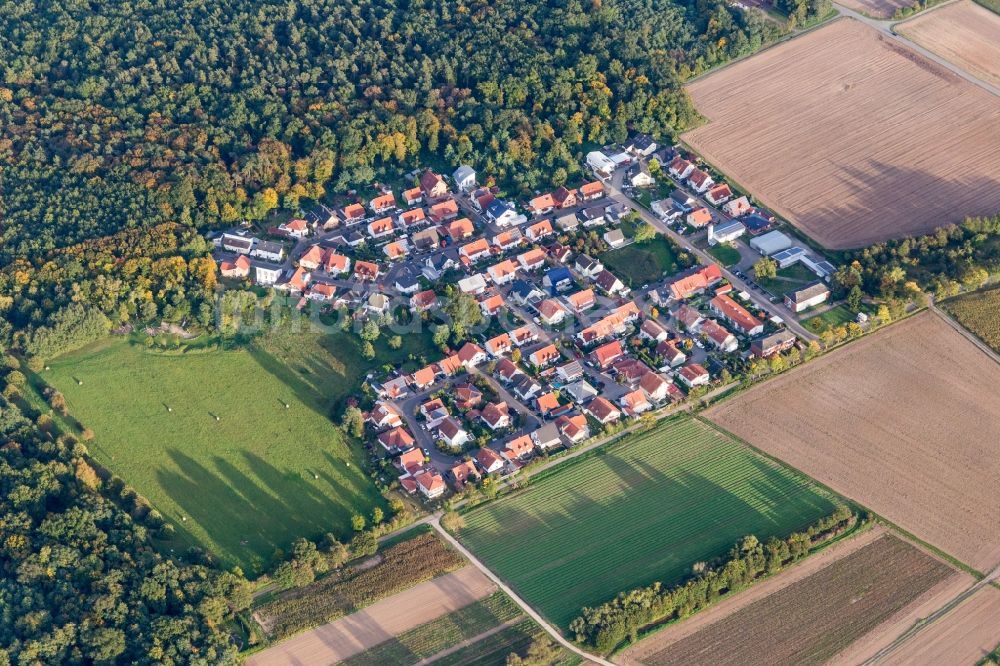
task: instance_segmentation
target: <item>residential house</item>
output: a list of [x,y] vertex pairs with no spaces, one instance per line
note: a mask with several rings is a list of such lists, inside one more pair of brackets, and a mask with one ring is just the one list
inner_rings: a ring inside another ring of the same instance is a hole
[[571,416],[565,415],[558,418],[555,423],[560,432],[569,442],[574,444],[579,443],[589,438],[590,434],[589,426],[584,415],[580,414]]
[[572,256],[572,252],[571,248],[560,243],[556,243],[548,248],[548,253],[552,258],[560,263],[565,264],[569,261]]
[[432,366],[436,372],[448,377],[456,375],[461,371],[466,368],[458,354],[451,354]]
[[450,412],[440,398],[436,398],[423,403],[419,408],[419,413],[426,419],[428,428],[433,429],[444,419],[450,416]]
[[471,384],[461,384],[456,386],[453,392],[456,407],[462,411],[466,411],[475,407],[481,402],[483,395],[481,391],[475,386]]
[[530,353],[528,358],[529,362],[534,366],[538,368],[544,368],[561,358],[561,354],[553,344],[548,344]]
[[485,213],[487,208],[496,198],[494,192],[487,188],[479,188],[474,190],[470,196],[470,200],[474,208],[481,213]]
[[550,326],[556,325],[562,322],[565,318],[566,310],[563,305],[553,298],[549,298],[541,302],[538,306],[539,317],[541,321]]
[[604,185],[599,181],[594,181],[583,184],[578,190],[579,196],[582,201],[589,201],[601,198],[604,194]]
[[678,156],[668,165],[668,172],[675,180],[682,180],[687,178],[695,169],[695,165],[679,156]]
[[402,195],[404,201],[407,206],[412,206],[423,202],[423,192],[422,187],[418,186],[413,188],[405,190]]
[[346,273],[350,270],[351,260],[349,257],[328,250],[324,257],[322,265],[323,270],[329,275],[334,276],[340,275]]
[[398,427],[404,424],[401,413],[392,403],[384,401],[377,401],[368,415],[367,419],[372,425],[374,429],[380,430]]
[[511,418],[509,412],[509,407],[506,402],[502,402],[489,403],[484,407],[480,414],[481,420],[493,431],[505,429],[511,426]]
[[538,337],[537,331],[530,325],[524,325],[509,332],[511,340],[515,346],[520,347],[528,343],[537,341]]
[[722,279],[721,269],[714,263],[707,266],[701,267],[690,274],[675,281],[670,286],[671,294],[675,300],[682,300],[703,292]]
[[[407,450],[414,446],[415,441],[412,435],[404,428],[400,426],[387,431],[380,433],[377,438],[379,442],[386,451],[390,452]],[[418,465],[423,463],[423,453],[418,451],[420,459]]]
[[634,302],[628,302],[616,308],[609,314],[577,334],[577,339],[584,344],[592,344],[615,335],[621,335],[627,330],[628,326],[639,318],[640,311]]
[[545,252],[539,248],[534,248],[517,256],[517,260],[521,267],[525,271],[533,271],[544,267],[545,263]]
[[470,369],[481,364],[487,360],[487,355],[484,350],[474,343],[470,342],[466,342],[458,352],[458,356],[461,362],[466,368]]
[[340,215],[345,224],[353,224],[359,222],[365,218],[365,207],[359,203],[352,203],[342,207]]
[[494,369],[494,373],[505,383],[509,383],[519,374],[524,374],[511,360],[504,358],[498,361]]
[[705,320],[701,325],[700,332],[708,337],[711,344],[721,351],[728,353],[734,352],[738,347],[738,342],[735,337],[725,328],[713,320]]
[[699,311],[686,304],[682,304],[676,311],[673,316],[682,324],[687,331],[693,332],[697,331],[704,318]]
[[541,385],[531,377],[522,372],[514,377],[511,383],[511,390],[517,398],[524,402],[529,401],[541,391]]
[[562,382],[566,383],[576,381],[584,376],[584,371],[582,366],[579,361],[573,360],[556,368],[556,374]]
[[672,368],[683,364],[687,359],[686,354],[677,347],[675,341],[669,340],[663,340],[657,344],[655,352],[658,357],[662,359],[662,362]]
[[654,319],[645,319],[640,326],[639,333],[641,337],[656,342],[660,342],[666,340],[669,336],[667,329]]
[[640,188],[646,188],[654,186],[656,181],[649,170],[647,161],[642,160],[631,175],[629,181],[633,187]]
[[757,335],[763,332],[763,322],[749,312],[742,306],[725,294],[714,297],[709,304],[711,309],[717,313],[734,326],[745,335],[750,336]]
[[642,376],[652,371],[646,364],[636,358],[624,357],[614,363],[612,369],[617,381],[624,384],[631,385],[635,384]]
[[827,300],[830,294],[830,289],[821,281],[816,281],[804,287],[789,292],[785,294],[784,299],[785,305],[792,310],[797,313],[824,302]]
[[490,292],[484,293],[478,302],[483,316],[494,316],[504,307],[505,303],[503,295],[499,292],[491,288]]
[[553,293],[564,291],[572,287],[574,283],[573,276],[567,268],[563,267],[557,267],[547,271],[543,278],[543,285]]
[[475,262],[486,257],[490,256],[490,245],[485,239],[481,238],[459,247],[459,255],[466,258],[471,262]]
[[731,198],[733,194],[729,185],[724,183],[713,186],[709,189],[705,195],[705,199],[710,203],[716,206],[718,206],[726,202]]
[[471,166],[465,165],[461,165],[453,172],[453,179],[457,188],[464,193],[472,190],[476,187],[476,172]]
[[692,170],[688,177],[688,183],[697,193],[702,194],[704,193],[714,186],[715,182],[707,172],[697,168]]
[[427,219],[425,211],[423,208],[415,208],[403,212],[398,215],[397,220],[400,226],[404,228],[408,228],[417,226],[426,223]]
[[303,268],[300,267],[295,269],[287,281],[277,284],[276,288],[281,289],[295,293],[300,293],[305,290],[311,278],[311,274]]
[[722,207],[723,212],[731,217],[739,217],[749,213],[753,210],[747,197],[745,195],[738,198],[727,202]]
[[434,199],[445,196],[448,192],[448,187],[446,182],[441,176],[434,173],[428,168],[419,176],[419,183],[420,187],[427,199]]
[[457,284],[461,292],[473,295],[478,295],[484,292],[488,285],[486,278],[483,274],[479,273],[460,279]]
[[564,395],[568,397],[576,404],[581,405],[596,397],[600,393],[595,388],[584,379],[580,379],[563,387],[562,391]]
[[437,373],[434,366],[426,366],[411,374],[409,378],[411,384],[415,389],[420,390],[432,385],[436,379]]
[[611,249],[616,249],[625,245],[626,239],[623,232],[619,229],[612,229],[604,233],[602,237]]
[[767,358],[792,348],[795,344],[797,339],[793,333],[786,329],[757,339],[751,342],[750,350],[753,355],[760,358]]
[[254,268],[255,275],[254,280],[257,285],[268,285],[275,284],[280,277],[283,271],[282,267],[272,267],[260,265],[256,265]]
[[501,455],[509,461],[519,460],[523,460],[531,455],[534,450],[534,443],[529,435],[522,435],[507,442],[501,451]]
[[410,299],[410,308],[415,312],[422,312],[434,307],[437,305],[437,296],[433,290],[425,290],[412,295]]
[[493,474],[504,468],[504,461],[500,454],[488,447],[484,447],[477,452],[475,459],[478,464],[485,474]]
[[608,295],[613,296],[621,293],[625,291],[625,285],[614,275],[605,269],[595,277],[595,282],[598,287]]
[[519,229],[514,229],[504,231],[494,236],[491,241],[493,246],[497,248],[502,252],[506,252],[519,246],[523,243],[523,237]]
[[574,266],[577,272],[588,278],[595,278],[604,268],[603,264],[598,260],[591,257],[585,254],[581,254],[575,259]]
[[487,273],[495,285],[502,285],[512,282],[515,278],[519,264],[511,259],[506,259],[487,268]]
[[662,374],[651,372],[644,375],[639,382],[639,388],[644,391],[650,401],[657,404],[664,402],[669,397],[669,388],[672,384],[670,380]]
[[299,266],[311,271],[315,270],[321,266],[326,252],[320,245],[312,245],[299,257]]
[[310,229],[307,221],[303,219],[293,219],[289,221],[281,224],[277,228],[287,235],[296,238],[303,238],[309,235]]
[[569,295],[565,298],[570,308],[575,314],[580,314],[596,305],[596,296],[593,289],[585,289]]
[[508,295],[516,303],[523,306],[529,303],[533,303],[545,297],[545,293],[538,289],[531,283],[524,280],[514,280]]
[[628,205],[616,202],[605,207],[605,220],[611,224],[619,224],[625,216],[631,212],[631,209]]
[[528,211],[537,216],[547,214],[553,211],[556,207],[556,203],[551,193],[546,193],[530,200],[527,205]]
[[591,228],[603,225],[607,222],[613,222],[606,217],[607,206],[597,205],[586,208],[578,214],[582,219],[582,223],[585,228]]
[[484,344],[486,351],[492,356],[496,358],[510,352],[513,347],[510,335],[506,333],[503,333],[487,340]]
[[645,393],[642,389],[637,389],[623,395],[619,400],[623,412],[628,416],[635,417],[653,408],[652,404]]
[[396,208],[396,202],[394,194],[391,191],[375,197],[368,204],[369,208],[373,214],[378,215],[394,209]]
[[496,226],[502,228],[516,226],[525,223],[528,219],[523,215],[517,213],[514,207],[509,203],[494,199],[493,201],[486,206],[486,217]]
[[356,280],[363,281],[373,281],[377,280],[380,274],[380,270],[378,265],[372,262],[357,260],[354,267],[354,276]]
[[313,283],[310,288],[307,297],[312,300],[317,301],[332,301],[336,293],[336,286],[324,283]]
[[453,449],[457,449],[461,447],[470,440],[469,434],[454,417],[447,417],[440,422],[437,427],[437,436],[449,447]]
[[585,409],[592,417],[603,425],[615,422],[619,420],[621,416],[621,411],[616,408],[611,402],[602,396],[598,396],[589,402]]
[[431,206],[429,210],[429,216],[432,221],[439,224],[451,219],[458,217],[459,209],[457,202],[452,199],[447,199]]
[[711,211],[705,207],[700,207],[693,210],[687,215],[686,220],[687,224],[695,228],[701,228],[711,223],[713,219]]
[[240,254],[250,254],[254,247],[255,239],[251,237],[236,234],[224,233],[221,238],[220,243],[220,247],[226,251],[233,252]]
[[609,179],[617,166],[616,161],[601,151],[590,151],[586,157],[586,163],[600,179]]
[[545,219],[531,225],[526,228],[525,233],[526,238],[533,242],[536,242],[545,237],[554,233],[553,227],[551,221],[547,219]]
[[382,249],[387,258],[391,261],[399,260],[405,257],[409,254],[409,247],[405,238],[384,245]]
[[650,207],[653,213],[660,217],[663,221],[670,222],[676,219],[683,213],[674,203],[670,198],[652,201]]
[[671,193],[669,198],[673,206],[677,208],[681,213],[687,213],[691,211],[695,208],[697,202],[691,195],[684,191],[679,189],[675,189]]
[[473,235],[475,229],[472,221],[467,218],[461,218],[448,225],[445,232],[453,242],[463,240]]
[[369,312],[376,315],[383,315],[387,313],[390,307],[390,300],[385,294],[379,293],[372,293],[369,296],[364,307]]
[[628,152],[638,156],[646,157],[655,152],[658,146],[651,136],[641,133],[637,133],[632,136],[623,146]]
[[575,214],[571,213],[555,217],[555,225],[563,232],[570,232],[574,231],[578,228],[580,223]]
[[558,396],[553,390],[537,397],[536,398],[536,410],[544,416],[545,416],[561,407]]
[[418,485],[418,489],[425,498],[430,499],[436,499],[442,496],[446,490],[445,482],[439,473],[432,470],[428,469],[420,472],[413,477]]
[[445,272],[456,268],[459,264],[459,257],[457,249],[453,248],[448,248],[442,252],[436,253],[426,258],[421,272],[430,280],[438,280]]
[[399,468],[408,474],[414,474],[423,468],[425,463],[425,457],[423,453],[420,449],[413,448],[405,451],[397,457],[396,464]]
[[625,352],[619,340],[614,340],[598,347],[591,353],[591,357],[596,365],[603,370],[608,368],[616,361],[624,356]]
[[729,220],[714,224],[709,224],[707,240],[710,246],[714,246],[721,243],[728,243],[734,241],[745,233],[746,230],[743,224],[737,220]]
[[414,246],[417,251],[429,251],[437,249],[440,244],[439,234],[436,228],[429,228],[416,233],[410,238]]
[[692,363],[681,368],[678,372],[678,379],[689,388],[707,385],[710,380],[710,375],[700,364]]
[[562,444],[559,428],[555,423],[546,423],[531,433],[530,437],[535,446],[542,450],[546,450]]
[[257,242],[250,255],[257,257],[266,261],[279,262],[283,261],[284,257],[284,248],[280,243],[262,240]]
[[483,477],[472,460],[465,460],[456,463],[447,470],[447,475],[451,480],[454,488],[458,491],[463,490],[469,481],[477,482]]
[[219,267],[221,275],[226,278],[244,278],[249,275],[251,264],[245,255],[239,255],[235,261],[230,261],[226,260],[221,262]]

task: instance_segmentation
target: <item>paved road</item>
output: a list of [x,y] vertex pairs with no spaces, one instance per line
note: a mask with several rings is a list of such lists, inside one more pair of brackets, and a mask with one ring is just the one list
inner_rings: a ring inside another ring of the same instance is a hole
[[[931,52],[895,31],[894,27],[903,21],[874,19],[842,5],[834,3],[840,14],[857,20],[873,28],[883,35],[910,48],[926,58],[938,64],[957,75],[995,95],[1000,96],[1000,88],[987,82],[977,78],[956,65]],[[928,11],[935,11],[945,5],[939,5]]]
[[584,659],[602,666],[614,666],[611,662],[584,651],[566,639],[538,613],[522,599],[503,581],[480,561],[457,540],[440,526],[440,520],[435,520],[431,524],[448,543],[462,554],[476,567],[488,577],[509,596],[536,622],[549,633],[552,638],[565,648],[578,655]]
[[[684,236],[677,233],[655,215],[624,194],[620,188],[624,170],[619,170],[614,175],[612,182],[606,184],[611,193],[612,198],[635,209],[646,222],[694,255],[704,264],[719,263],[716,259],[703,250],[695,246]],[[770,314],[779,316],[790,330],[806,340],[815,340],[817,336],[799,324],[796,316],[782,302],[772,303],[720,264],[720,268],[725,276],[736,288],[747,292],[756,305]]]

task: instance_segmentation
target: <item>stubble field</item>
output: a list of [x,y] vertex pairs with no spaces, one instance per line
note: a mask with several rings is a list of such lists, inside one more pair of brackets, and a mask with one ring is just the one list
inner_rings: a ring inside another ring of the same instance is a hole
[[687,87],[696,107],[709,122],[685,134],[682,138],[705,158],[826,247],[840,249],[860,247],[891,238],[924,233],[967,216],[995,214],[1000,205],[1000,98],[880,35],[877,31],[851,19],[841,19],[700,79]]
[[937,55],[960,67],[981,80],[1000,86],[1000,16],[969,0],[962,0],[920,15],[896,26],[896,31]]
[[913,534],[982,572],[1000,563],[1000,417],[1000,367],[934,313],[926,312],[893,326],[707,411],[706,416],[745,440],[874,510]]
[[903,630],[887,620],[920,605],[929,598],[939,605],[972,579],[884,530],[877,530],[837,545],[713,609],[649,637],[624,654],[621,663],[653,665],[708,663],[716,665],[768,664],[772,666],[825,663],[866,634],[880,634],[883,623],[892,624],[890,640]]

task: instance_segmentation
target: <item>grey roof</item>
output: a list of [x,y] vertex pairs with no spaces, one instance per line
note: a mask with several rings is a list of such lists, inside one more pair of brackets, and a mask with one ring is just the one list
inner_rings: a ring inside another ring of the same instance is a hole
[[465,165],[461,165],[454,171],[453,176],[454,180],[458,182],[464,179],[469,176],[475,176],[475,170],[471,166]]
[[574,402],[581,403],[586,401],[598,395],[598,391],[585,380],[579,380],[564,387],[563,390],[573,398]]
[[804,301],[824,293],[829,293],[829,289],[822,281],[817,281],[797,290],[790,291],[786,294],[795,302]]
[[784,328],[783,330],[770,334],[752,342],[752,344],[762,349],[767,348],[792,341],[793,341],[797,338],[792,332]]
[[734,219],[719,223],[714,226],[714,234],[723,235],[738,229],[745,230],[744,225],[739,221]]
[[554,422],[543,425],[531,434],[532,438],[537,444],[542,445],[561,442],[560,434],[558,428]]
[[257,243],[256,250],[261,253],[278,254],[283,253],[283,246],[279,243],[271,241],[262,240]]

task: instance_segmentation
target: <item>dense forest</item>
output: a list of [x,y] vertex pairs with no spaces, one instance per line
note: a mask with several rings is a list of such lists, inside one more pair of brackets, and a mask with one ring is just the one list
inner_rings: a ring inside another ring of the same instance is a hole
[[448,165],[467,160],[517,190],[562,182],[577,169],[584,146],[624,139],[629,128],[666,135],[690,125],[695,115],[678,82],[715,64],[751,51],[777,36],[779,28],[756,12],[731,11],[721,0],[382,0],[192,0],[28,2],[6,2],[0,16],[0,49],[4,54],[0,87],[0,214],[4,220],[0,258],[22,257],[131,227],[173,222],[205,228],[245,218],[258,219],[277,206],[295,208],[300,201],[391,177],[424,162]]
[[70,435],[54,436],[47,415],[28,415],[15,403],[17,390],[9,390],[23,379],[14,362],[4,366],[6,388],[0,398],[0,585],[0,665],[46,663],[211,664],[236,661],[226,625],[235,612],[250,605],[249,585],[239,573],[222,572],[204,565],[165,559],[150,547],[145,527],[99,492],[104,481],[85,460],[85,446]]

